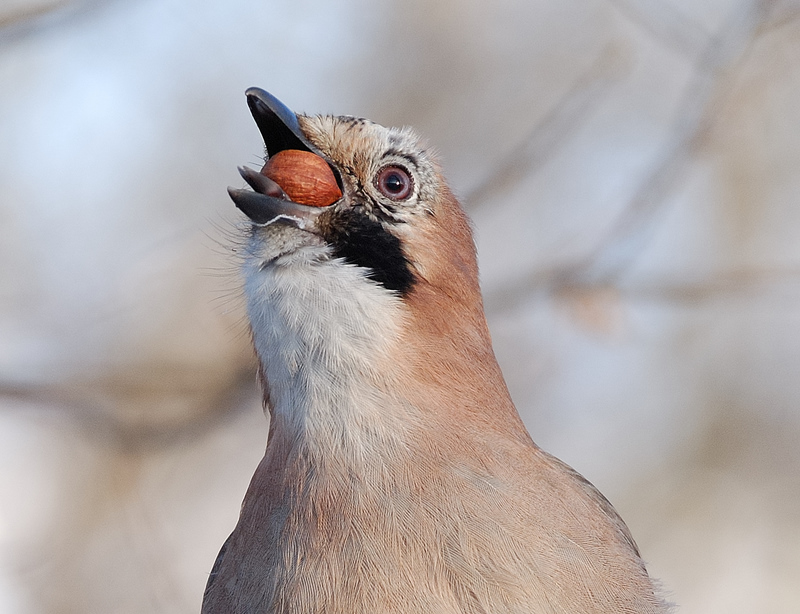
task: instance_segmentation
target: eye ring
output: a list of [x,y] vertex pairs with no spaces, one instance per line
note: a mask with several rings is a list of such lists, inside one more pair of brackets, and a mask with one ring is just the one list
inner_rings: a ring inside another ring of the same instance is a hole
[[413,193],[414,184],[413,177],[406,168],[398,165],[386,165],[379,170],[376,174],[374,183],[377,190],[384,196],[394,201],[400,201],[408,199]]

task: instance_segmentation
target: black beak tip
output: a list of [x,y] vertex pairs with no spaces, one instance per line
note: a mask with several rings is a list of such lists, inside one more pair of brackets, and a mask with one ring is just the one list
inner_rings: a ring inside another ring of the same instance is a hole
[[278,108],[282,111],[291,113],[286,106],[268,92],[260,88],[255,87],[251,87],[246,90],[245,94],[247,98],[247,102],[252,114],[256,117],[273,113],[277,114],[271,109]]
[[267,222],[275,215],[270,215],[271,211],[260,201],[257,193],[248,190],[229,187],[227,189],[229,195],[236,207],[242,211],[251,221],[257,224],[262,224]]
[[243,196],[242,195],[245,190],[241,189],[234,188],[229,186],[227,189],[227,193],[236,206],[241,209],[240,204],[243,200]]
[[314,147],[307,141],[300,128],[296,114],[274,96],[261,88],[251,87],[246,90],[247,103],[264,140],[269,157],[284,149],[298,149],[316,152]]

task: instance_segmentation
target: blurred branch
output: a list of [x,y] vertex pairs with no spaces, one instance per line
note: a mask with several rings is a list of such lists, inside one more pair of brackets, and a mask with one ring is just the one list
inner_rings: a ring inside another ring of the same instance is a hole
[[608,0],[608,2],[649,33],[667,44],[674,50],[694,60],[700,57],[708,48],[712,38],[711,34],[695,21],[689,18],[669,2],[664,0]]
[[[800,269],[790,268],[760,270],[748,269],[726,272],[703,280],[668,282],[612,284],[589,284],[563,279],[554,284],[554,275],[543,274],[538,285],[539,295],[562,295],[612,292],[623,301],[648,301],[669,303],[686,306],[702,304],[712,300],[735,298],[745,299],[754,296],[761,298],[770,293],[795,287],[800,291]],[[507,311],[521,304],[524,299],[534,296],[536,292],[530,291],[526,294],[493,292],[486,298],[487,309],[493,311]],[[794,294],[791,301],[797,301]]]
[[7,12],[0,11],[0,45],[21,38],[39,34],[48,29],[61,25],[70,19],[77,17],[108,3],[116,0],[51,0],[35,5],[31,5]]
[[769,16],[763,22],[759,30],[759,35],[765,34],[792,24],[800,18],[800,8],[796,0],[789,0],[785,2],[777,2],[770,12]]
[[[150,420],[134,421],[123,419],[115,409],[113,401],[106,403],[91,400],[92,390],[61,388],[44,385],[22,385],[0,381],[0,401],[3,397],[39,405],[42,412],[56,412],[68,416],[87,438],[101,442],[123,452],[151,451],[170,447],[180,442],[196,439],[213,430],[226,420],[235,415],[241,408],[258,406],[261,395],[256,392],[256,375],[248,369],[240,380],[218,395],[206,396],[199,400],[197,410],[184,417],[167,421]],[[247,402],[252,398],[252,406]]]
[[[685,15],[668,1],[660,0],[606,0],[645,30],[668,45],[674,50],[695,60],[699,59],[713,43],[712,34],[699,24]],[[778,0],[770,2],[754,34],[757,36],[790,24],[800,18],[800,8],[795,0]]]
[[587,282],[609,284],[638,254],[649,237],[655,221],[677,180],[687,167],[693,152],[714,124],[720,102],[729,91],[732,74],[745,55],[760,25],[767,15],[774,0],[757,0],[747,2],[741,11],[737,12],[723,35],[715,39],[697,63],[694,73],[677,108],[672,132],[673,136],[667,144],[652,169],[642,180],[624,209],[607,234],[591,252],[579,261],[564,268],[560,275],[572,278],[582,278]]
[[39,18],[44,15],[60,9],[69,4],[72,4],[73,0],[53,0],[46,3],[30,5],[17,8],[9,12],[0,12],[0,30],[26,23]]
[[588,254],[574,262],[543,271],[538,270],[495,291],[491,303],[513,306],[536,290],[546,291],[563,287],[611,285],[629,263],[633,261],[649,238],[655,222],[675,184],[688,165],[692,153],[714,124],[719,103],[730,90],[730,77],[741,61],[773,4],[773,0],[750,0],[734,17],[722,36],[714,38],[696,64],[693,74],[677,107],[671,138],[662,150],[650,172],[644,176],[620,215],[607,233]]
[[697,303],[729,297],[744,297],[751,294],[761,297],[771,291],[794,285],[800,286],[800,269],[743,269],[720,274],[710,279],[693,282],[642,284],[630,285],[620,289],[623,296],[640,300],[665,301],[677,303]]
[[483,181],[463,198],[466,208],[473,210],[483,204],[489,196],[495,196],[534,173],[558,151],[588,118],[591,110],[597,106],[624,74],[623,62],[617,48],[609,44],[599,55],[586,72],[581,75],[570,88],[526,135],[519,144],[502,157],[496,166]]

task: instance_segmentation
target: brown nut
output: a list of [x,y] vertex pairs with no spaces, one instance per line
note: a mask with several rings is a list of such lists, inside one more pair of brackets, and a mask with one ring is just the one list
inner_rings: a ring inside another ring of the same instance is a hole
[[337,201],[342,195],[333,173],[325,160],[312,152],[300,150],[283,150],[278,152],[270,158],[260,172],[278,184],[292,201],[309,206],[322,207],[327,206]]

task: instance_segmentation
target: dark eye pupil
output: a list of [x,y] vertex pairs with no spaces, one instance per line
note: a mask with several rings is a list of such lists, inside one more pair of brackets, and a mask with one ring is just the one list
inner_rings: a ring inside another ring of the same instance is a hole
[[396,173],[392,173],[385,178],[385,186],[388,191],[394,193],[398,193],[402,191],[404,187],[404,180],[400,175]]
[[399,201],[407,199],[412,195],[413,189],[413,180],[406,169],[399,166],[392,166],[383,167],[377,175],[375,179],[375,187],[386,197],[394,201]]

